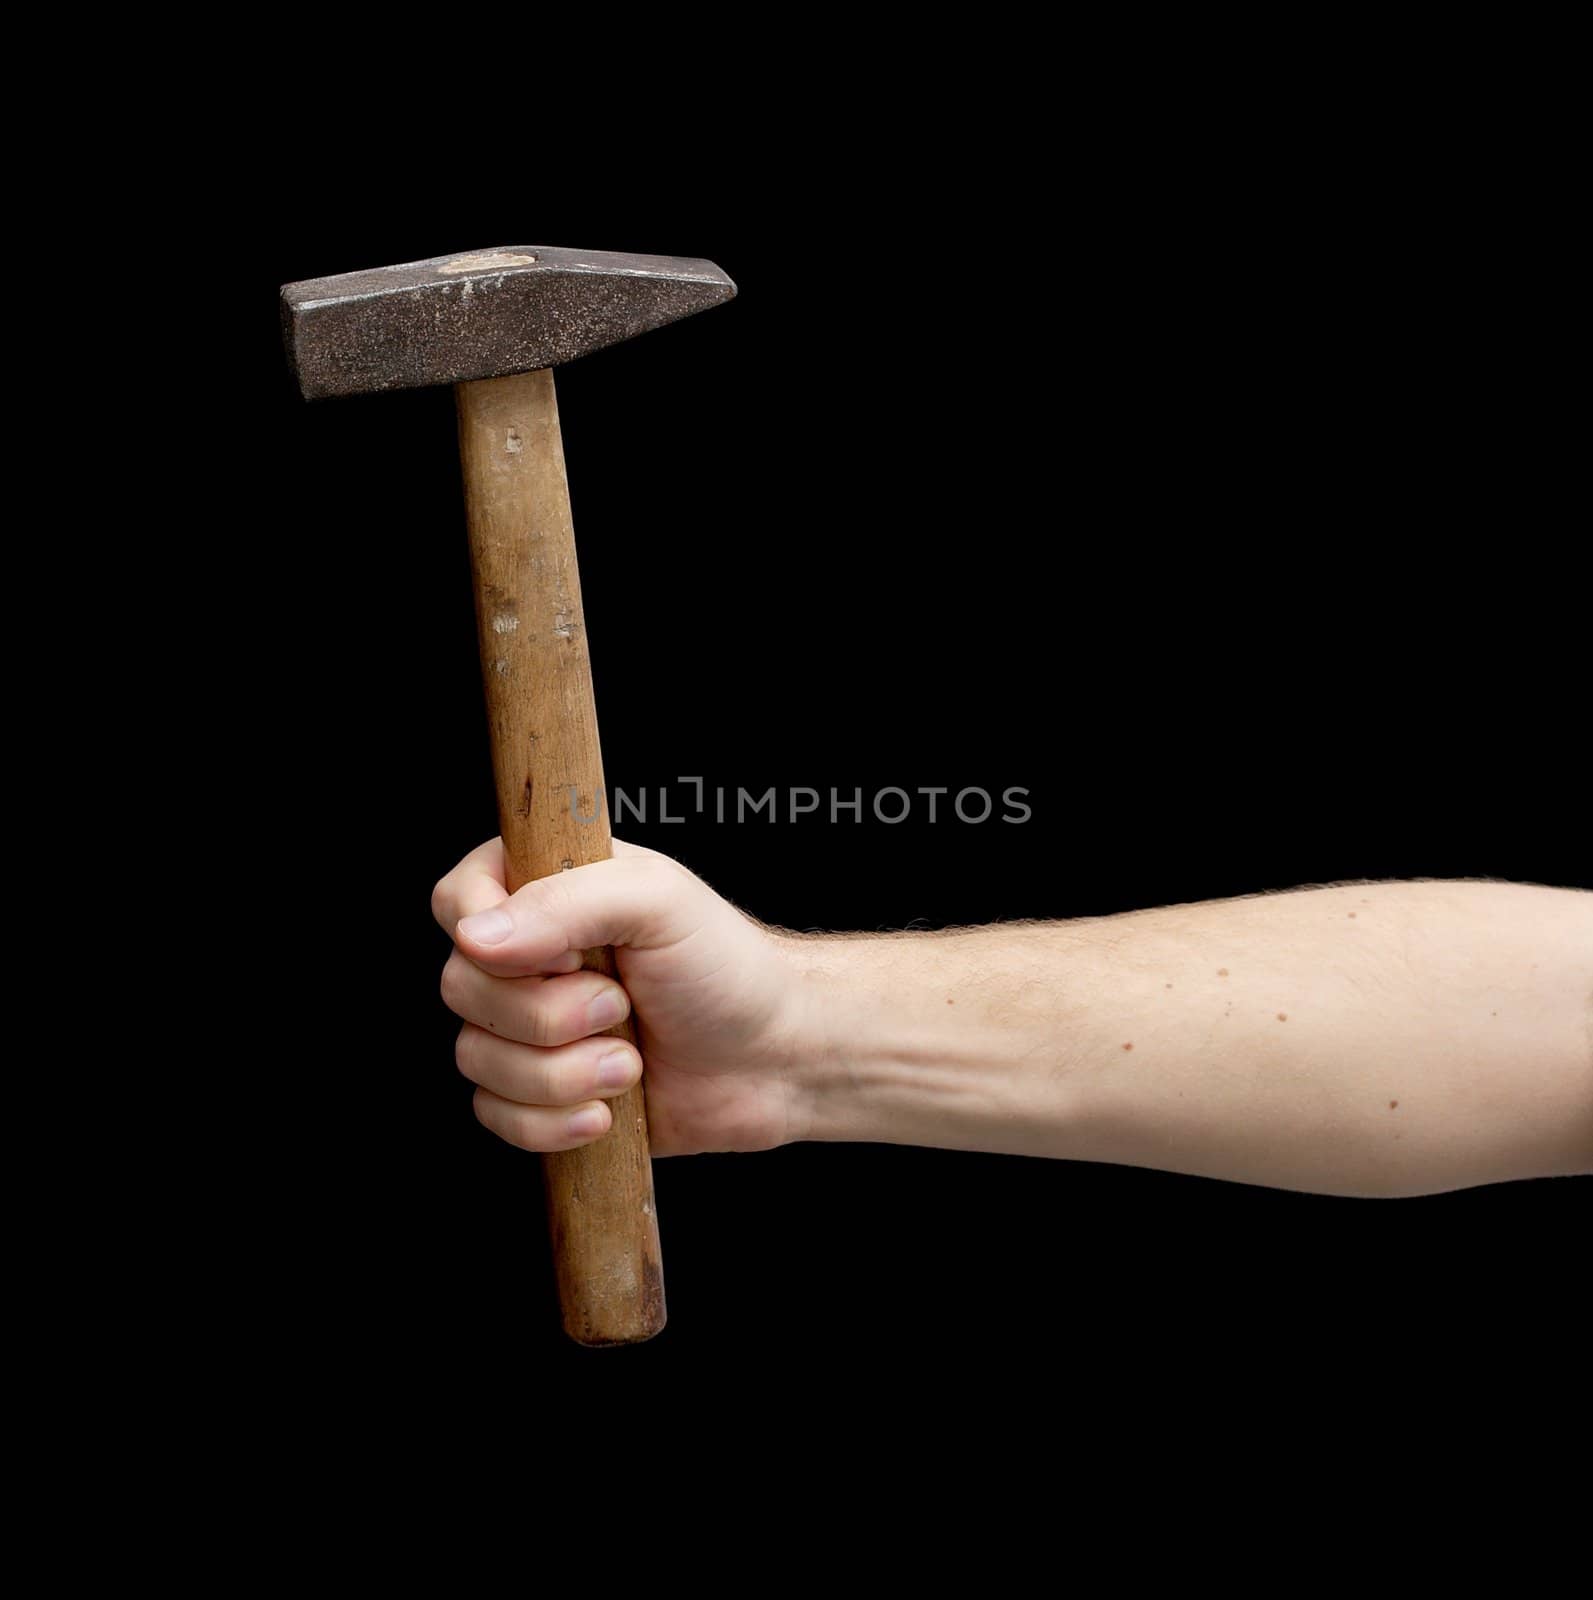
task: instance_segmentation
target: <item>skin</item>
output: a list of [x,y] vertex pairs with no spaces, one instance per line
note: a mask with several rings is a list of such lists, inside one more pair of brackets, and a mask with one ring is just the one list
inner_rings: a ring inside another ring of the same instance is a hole
[[[464,1020],[456,1053],[484,1126],[527,1151],[576,1148],[609,1128],[606,1100],[643,1073],[637,1051],[602,1031],[634,1008],[644,1052],[654,1154],[766,1149],[797,1140],[877,1141],[1121,1163],[1311,1192],[1373,1197],[1415,1195],[1515,1179],[1593,1172],[1593,893],[1494,882],[1396,882],[1316,888],[1075,921],[873,936],[802,936],[757,923],[669,857],[615,841],[615,858],[505,892],[500,841],[475,850],[436,886],[432,910],[456,944],[441,979],[444,1002]],[[576,968],[582,948],[615,945],[620,984]]]

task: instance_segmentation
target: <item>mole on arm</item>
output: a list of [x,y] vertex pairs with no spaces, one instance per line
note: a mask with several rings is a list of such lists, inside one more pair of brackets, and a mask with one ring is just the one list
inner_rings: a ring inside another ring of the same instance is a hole
[[1132,1042],[1124,1042],[1122,1048],[1125,1052],[1132,1051],[1133,1047]]
[[1397,1100],[1391,1100],[1389,1103],[1389,1109],[1396,1109],[1399,1103]]

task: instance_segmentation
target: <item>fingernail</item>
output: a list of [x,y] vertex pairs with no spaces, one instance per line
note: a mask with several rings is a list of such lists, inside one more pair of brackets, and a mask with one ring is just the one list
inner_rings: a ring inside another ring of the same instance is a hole
[[570,951],[556,958],[550,965],[550,971],[558,973],[570,973],[580,969],[583,964],[582,954],[577,951]]
[[617,1050],[606,1053],[598,1062],[598,1082],[600,1087],[619,1087],[630,1083],[634,1075],[634,1059],[629,1051]]
[[577,1137],[588,1138],[605,1130],[607,1122],[607,1113],[600,1108],[588,1107],[571,1115],[568,1120],[568,1129],[571,1135]]
[[587,1010],[587,1023],[593,1029],[600,1029],[617,1023],[627,1014],[628,1004],[623,991],[617,988],[609,988],[589,1003]]
[[458,932],[475,943],[486,945],[493,945],[503,942],[513,930],[513,919],[503,909],[495,908],[463,918],[458,924]]

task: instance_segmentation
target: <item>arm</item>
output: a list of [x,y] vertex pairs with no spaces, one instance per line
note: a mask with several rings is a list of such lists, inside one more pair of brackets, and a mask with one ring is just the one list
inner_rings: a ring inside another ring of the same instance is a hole
[[[476,1113],[497,1134],[528,1149],[571,1148],[609,1126],[603,1098],[636,1079],[643,1060],[598,1031],[633,1005],[640,1025],[655,1153],[762,1148],[798,1139],[867,1140],[1114,1162],[1327,1193],[1386,1196],[1593,1170],[1593,894],[1479,882],[1391,883],[1306,890],[1061,923],[1011,924],[940,934],[804,936],[767,928],[743,915],[667,857],[617,844],[617,860],[564,873],[505,898],[497,842],[478,850],[437,887],[433,910],[457,943],[444,975],[444,998],[463,1017],[458,1064],[477,1086]],[[621,984],[570,969],[575,949],[614,943]]]
[[1131,1164],[1293,1189],[1367,1196],[1409,1195],[1517,1178],[1593,1171],[1593,895],[1509,884],[1438,882],[1350,886],[1189,905],[1089,921],[847,941],[801,941],[793,947],[825,1023],[825,1048],[809,1068],[810,1137],[906,1142]]

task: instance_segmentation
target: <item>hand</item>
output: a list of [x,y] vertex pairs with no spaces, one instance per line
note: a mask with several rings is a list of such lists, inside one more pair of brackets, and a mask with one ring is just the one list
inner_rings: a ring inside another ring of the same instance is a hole
[[[605,1097],[621,1094],[641,1076],[645,1057],[651,1148],[655,1155],[769,1148],[803,1136],[795,1069],[804,1057],[805,1008],[790,951],[792,942],[748,918],[669,857],[615,840],[614,858],[530,883],[510,897],[505,888],[502,842],[496,838],[474,851],[437,884],[432,913],[456,942],[441,979],[444,1003],[464,1020],[456,1048],[459,1069],[478,1086],[474,1099],[478,1120],[508,1142],[535,1152],[572,1149],[600,1137],[612,1123]],[[620,983],[579,969],[580,950],[613,944]],[[605,1032],[634,1009],[642,1052]]]

